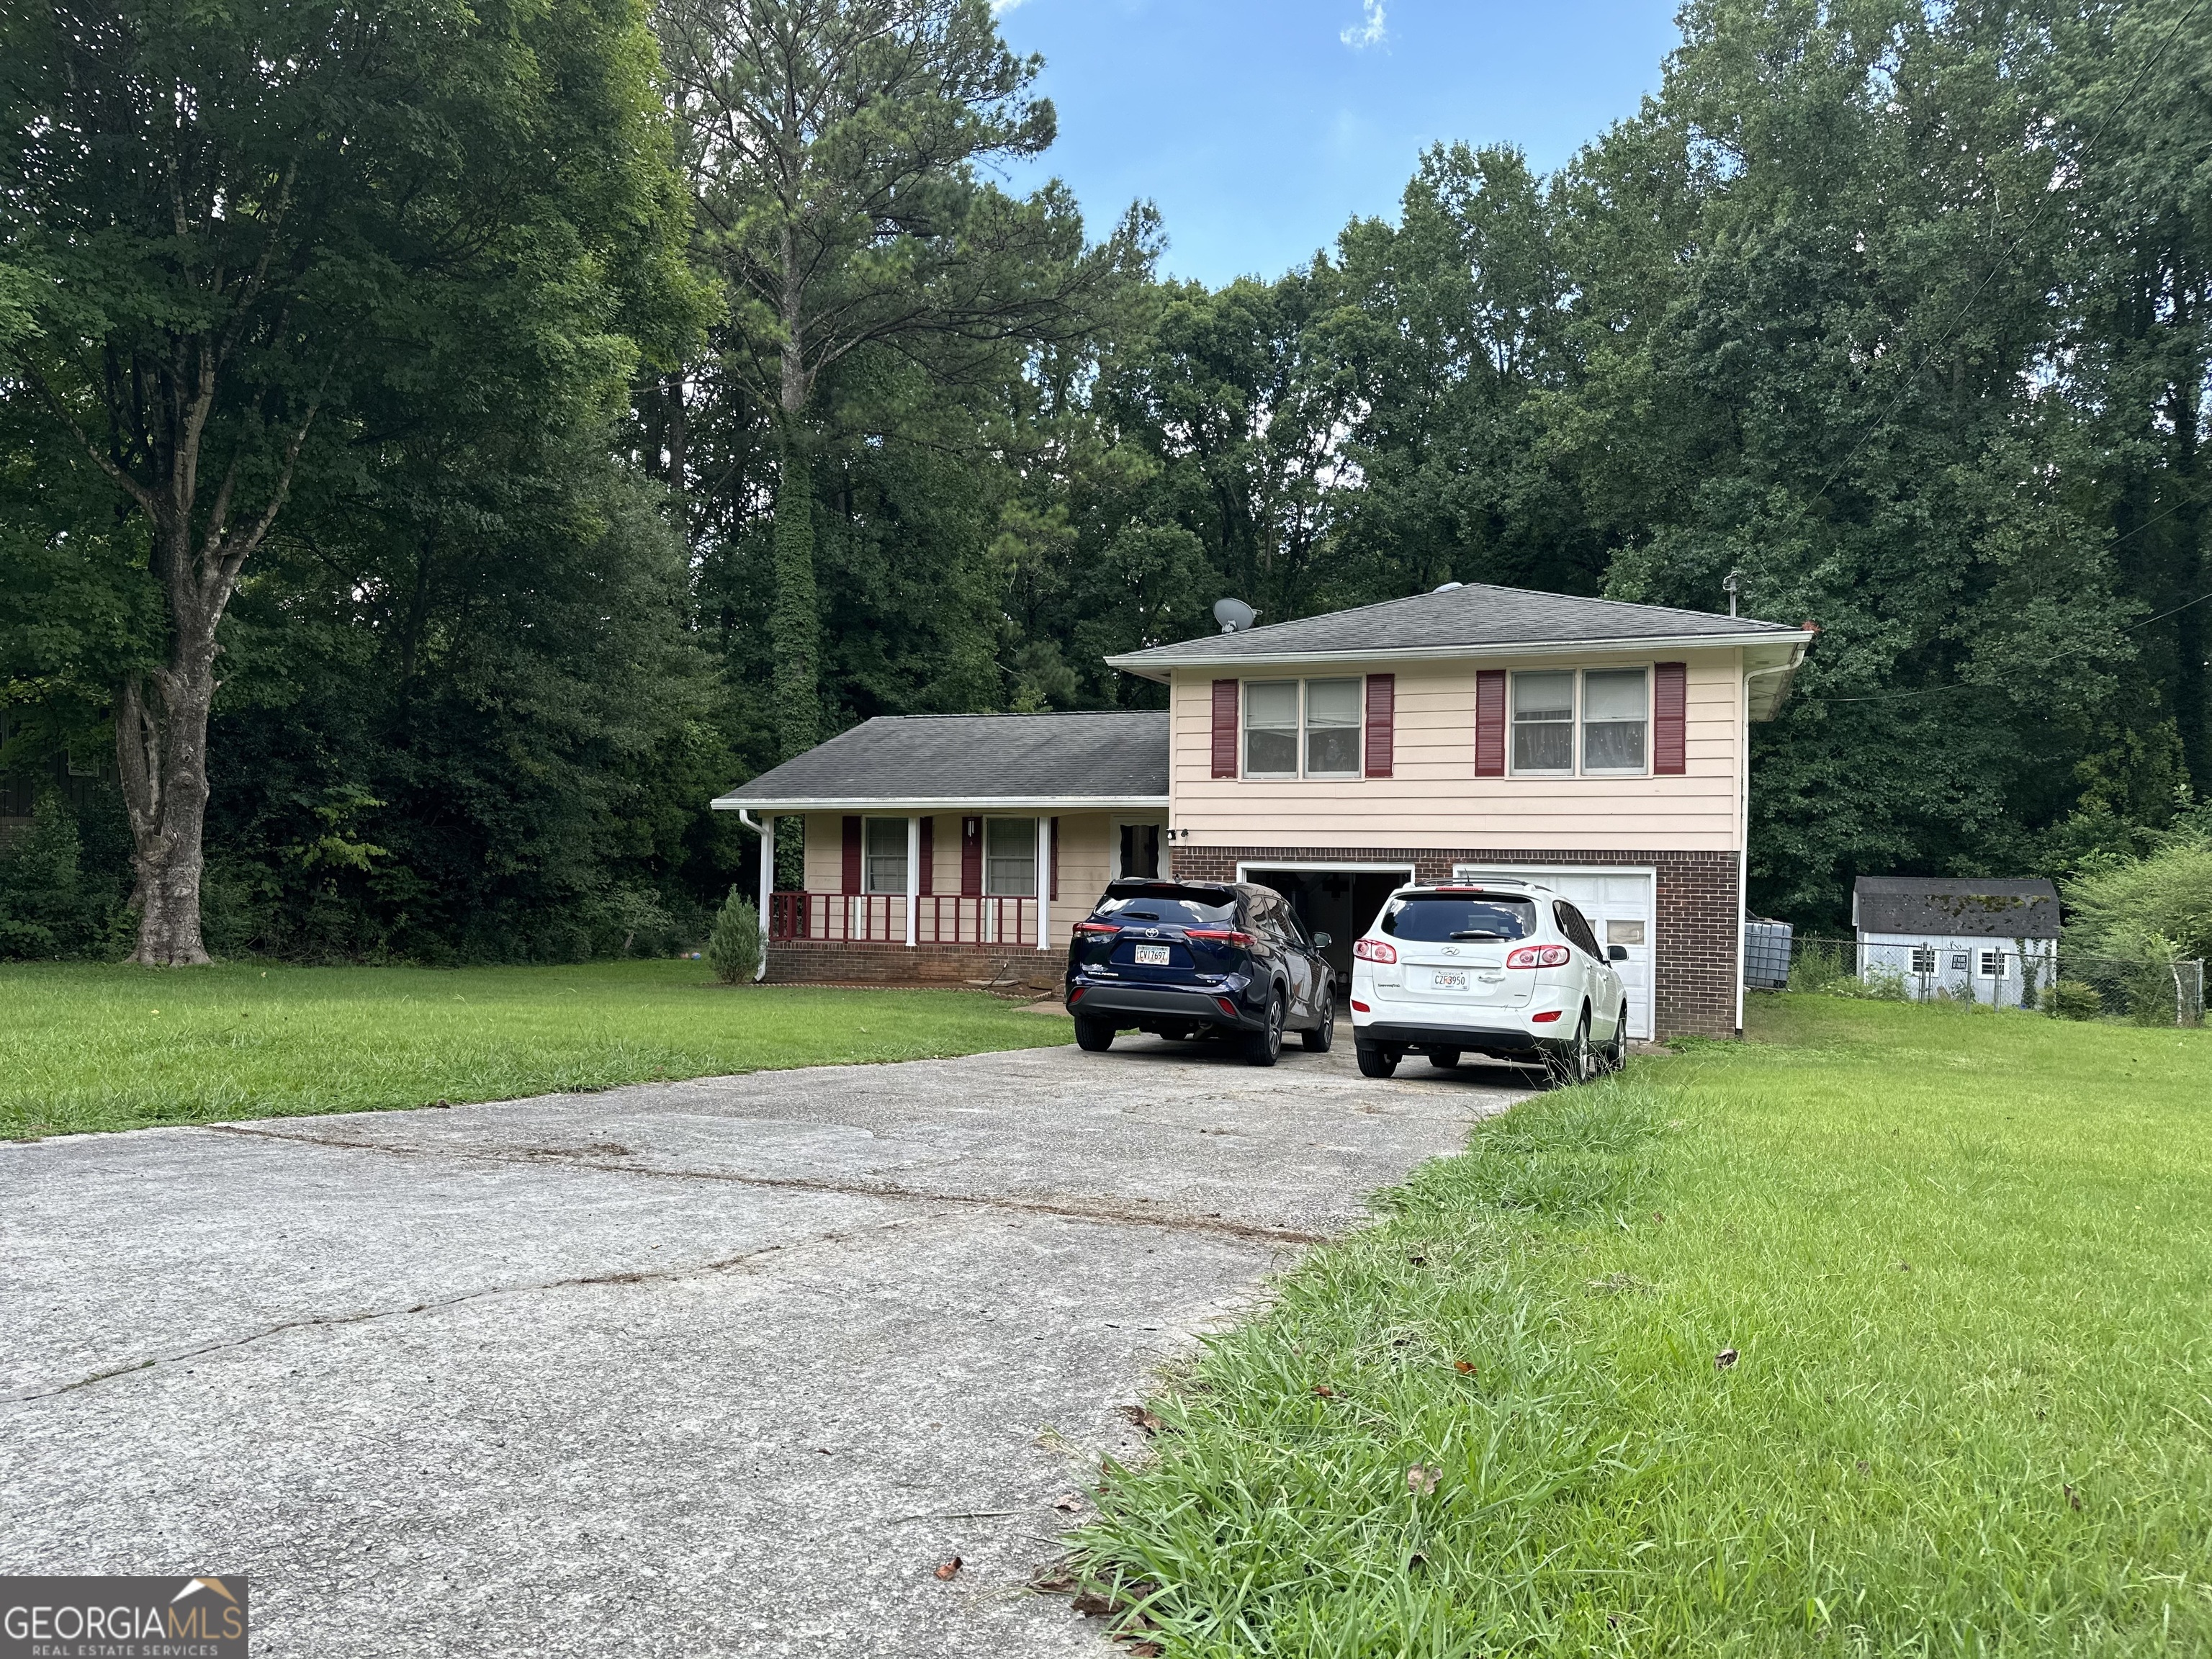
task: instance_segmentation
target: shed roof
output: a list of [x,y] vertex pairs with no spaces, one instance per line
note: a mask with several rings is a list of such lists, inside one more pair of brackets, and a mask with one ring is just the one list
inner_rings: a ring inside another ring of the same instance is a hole
[[733,789],[713,802],[720,810],[946,809],[980,807],[1054,809],[1166,805],[1169,791],[1169,714],[1164,710],[1064,714],[880,716],[864,722]]
[[2035,878],[1860,877],[1855,885],[1853,901],[1854,926],[1860,933],[1912,935],[1923,938],[1967,936],[2051,939],[2059,935],[2060,909],[2057,889],[2049,880]]

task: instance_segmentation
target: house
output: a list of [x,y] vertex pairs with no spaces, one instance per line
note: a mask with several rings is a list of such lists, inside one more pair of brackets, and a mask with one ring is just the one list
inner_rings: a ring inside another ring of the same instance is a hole
[[1626,946],[1636,1036],[1741,1030],[1741,952],[1749,724],[1774,714],[1814,631],[1746,618],[1480,585],[1452,585],[1431,593],[1133,652],[1108,663],[1166,687],[1165,713],[878,718],[855,727],[715,800],[757,825],[805,815],[805,887],[762,894],[771,934],[766,976],[784,981],[937,977],[1057,980],[1067,932],[1113,876],[1160,872],[1183,878],[1261,881],[1285,892],[1349,976],[1349,947],[1395,884],[1508,873],[1552,884],[1584,911],[1607,944]]
[[2011,1007],[2033,1002],[2038,988],[2051,982],[2060,923],[2059,896],[2049,880],[1962,878],[1862,877],[1855,884],[1851,908],[1860,975],[1898,974],[1912,998],[1927,999],[1939,994]]

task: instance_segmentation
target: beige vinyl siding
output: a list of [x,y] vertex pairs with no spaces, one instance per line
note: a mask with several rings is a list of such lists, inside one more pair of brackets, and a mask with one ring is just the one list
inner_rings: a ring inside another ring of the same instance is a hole
[[1054,906],[1055,926],[1070,925],[1089,913],[1109,881],[1112,854],[1110,821],[1106,814],[1060,814],[1059,897]]
[[817,813],[805,816],[805,890],[811,892],[836,893],[842,890],[842,815]]
[[[1741,845],[1737,741],[1741,709],[1738,652],[1729,649],[1664,653],[1686,664],[1686,775],[1475,777],[1474,769],[1476,672],[1486,668],[1547,670],[1649,665],[1654,657],[1626,653],[1407,664],[1382,661],[1328,674],[1386,671],[1395,675],[1394,775],[1387,779],[1214,779],[1211,775],[1211,671],[1180,671],[1171,691],[1171,769],[1175,823],[1193,846],[1413,847],[1553,849],[1732,850]],[[1267,670],[1251,678],[1288,678],[1297,670]]]

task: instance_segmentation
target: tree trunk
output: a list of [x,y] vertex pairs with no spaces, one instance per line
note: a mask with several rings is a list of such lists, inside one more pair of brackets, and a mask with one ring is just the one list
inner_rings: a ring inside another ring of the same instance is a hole
[[774,659],[774,718],[779,751],[786,760],[811,748],[818,739],[819,698],[817,684],[818,620],[813,555],[812,494],[810,465],[801,437],[787,425],[782,436],[773,530],[775,588],[771,629]]
[[120,687],[116,727],[118,771],[133,839],[134,902],[139,911],[138,939],[131,962],[156,967],[205,965],[210,961],[203,941],[200,900],[204,861],[204,819],[210,793],[206,764],[208,726],[216,682],[216,616],[197,608],[174,617],[170,660],[145,679],[128,678]]

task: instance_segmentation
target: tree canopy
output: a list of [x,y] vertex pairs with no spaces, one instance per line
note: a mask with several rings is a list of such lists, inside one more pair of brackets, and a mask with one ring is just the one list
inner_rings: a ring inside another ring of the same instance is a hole
[[[2063,873],[2187,835],[2212,784],[2205,443],[2212,361],[2212,15],[2180,0],[1929,5],[1906,0],[1692,0],[1658,93],[1549,175],[1510,148],[1441,144],[1422,157],[1394,217],[1357,220],[1301,268],[1214,289],[1152,275],[1161,226],[1141,204],[1097,235],[1059,185],[1010,195],[986,164],[1048,145],[1053,119],[978,0],[666,0],[652,23],[607,0],[563,0],[540,11],[361,13],[382,44],[358,65],[255,47],[306,15],[9,12],[0,367],[0,768],[61,800],[19,844],[83,870],[72,904],[0,925],[0,950],[108,949],[126,894],[118,792],[82,774],[180,633],[161,580],[280,501],[212,631],[225,665],[208,706],[210,935],[228,948],[431,957],[564,955],[702,932],[753,849],[704,811],[708,794],[825,732],[879,713],[1140,706],[1160,693],[1103,668],[1109,652],[1198,635],[1225,592],[1279,620],[1471,580],[1722,610],[1732,574],[1747,611],[1822,630],[1779,720],[1756,730],[1751,902],[1760,911],[1836,925],[1856,873]],[[164,230],[160,110],[80,118],[53,65],[139,30],[211,88],[200,228]],[[179,540],[132,491],[173,485],[140,405],[225,351],[198,477],[236,476],[222,526],[203,483]],[[293,101],[313,93],[344,144],[284,148]],[[104,136],[54,161],[63,126]]]

